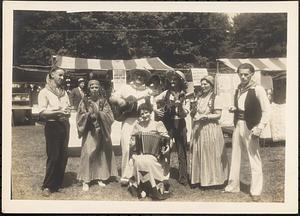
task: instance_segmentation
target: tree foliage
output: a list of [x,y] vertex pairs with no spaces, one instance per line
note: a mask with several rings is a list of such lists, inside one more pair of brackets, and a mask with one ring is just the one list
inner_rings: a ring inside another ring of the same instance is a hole
[[[234,26],[230,25],[227,15],[222,13],[188,13],[132,12],[95,12],[75,13],[31,11],[15,11],[14,18],[14,64],[32,64],[49,65],[50,55],[61,54],[74,57],[110,59],[127,59],[158,56],[170,66],[183,68],[188,67],[214,67],[216,58],[224,58],[232,56],[242,57],[246,56],[267,57],[286,55],[286,14],[241,14],[234,18]],[[255,49],[248,49],[251,44],[256,44]]]
[[257,58],[262,57],[279,57],[286,56],[287,30],[287,13],[274,13],[270,14],[262,13],[254,13],[250,14],[246,13],[247,14],[240,14],[234,17],[234,25],[231,40],[232,53],[228,53],[232,55],[232,57],[239,58],[253,57]]

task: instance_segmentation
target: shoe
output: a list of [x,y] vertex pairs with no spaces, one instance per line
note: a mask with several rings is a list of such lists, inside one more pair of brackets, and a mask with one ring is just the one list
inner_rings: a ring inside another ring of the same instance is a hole
[[253,202],[259,202],[261,199],[260,195],[250,195],[252,199]]
[[121,178],[120,181],[121,186],[128,186],[129,182],[129,179],[123,178]]
[[82,188],[83,191],[88,191],[89,190],[89,186],[88,183],[83,183]]
[[234,188],[231,186],[227,185],[223,191],[221,192],[228,193],[236,193],[240,192],[240,190],[236,188]]
[[51,192],[49,188],[44,188],[42,191],[42,196],[47,197],[49,197],[51,194]]
[[185,186],[188,185],[188,181],[186,180],[182,180],[180,181],[179,182],[179,183]]
[[101,187],[105,187],[106,185],[104,182],[99,180],[98,183],[99,186]]
[[159,194],[151,199],[159,201],[160,200],[165,200],[169,198],[171,196],[169,195],[171,194],[167,193],[162,194],[158,193]]
[[128,190],[133,197],[137,197],[138,195],[137,196],[138,192],[137,194],[137,188],[134,186],[130,186],[129,185]]
[[137,194],[139,202],[140,201],[142,201],[146,200],[147,196],[147,193],[144,191],[137,190]]
[[169,191],[170,187],[170,183],[166,181],[164,183],[164,189],[165,191]]

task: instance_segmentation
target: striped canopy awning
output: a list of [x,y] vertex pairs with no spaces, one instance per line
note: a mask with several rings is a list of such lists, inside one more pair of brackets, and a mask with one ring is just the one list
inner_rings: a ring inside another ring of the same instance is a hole
[[239,65],[243,63],[248,63],[252,64],[257,71],[286,71],[286,58],[257,58],[237,59],[229,59],[221,58],[223,59],[218,59],[216,60],[224,63],[224,64],[233,69],[236,70]]
[[164,63],[161,59],[157,57],[151,58],[146,58],[126,60],[110,60],[96,59],[76,58],[64,56],[56,56],[56,62],[55,64],[59,67],[66,69],[73,70],[105,70],[122,69],[127,70],[136,69],[159,70],[171,70],[172,68]]

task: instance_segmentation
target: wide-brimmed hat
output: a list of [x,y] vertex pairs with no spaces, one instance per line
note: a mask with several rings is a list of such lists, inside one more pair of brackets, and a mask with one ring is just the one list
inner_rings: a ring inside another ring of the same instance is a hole
[[84,78],[79,78],[78,80],[78,84],[85,81]]
[[149,77],[150,79],[151,73],[149,70],[145,69],[132,69],[131,71],[130,69],[130,74],[131,72],[132,76],[136,76],[138,74],[142,75],[144,78],[145,82],[148,81]]
[[172,71],[168,71],[166,75],[168,80],[170,80],[170,78],[174,75],[178,77],[178,78],[184,82],[186,82],[186,80],[185,76],[181,71],[177,71],[171,70]]
[[215,80],[213,76],[209,75],[208,75],[204,77],[199,81],[205,80],[211,84],[213,87],[215,84]]

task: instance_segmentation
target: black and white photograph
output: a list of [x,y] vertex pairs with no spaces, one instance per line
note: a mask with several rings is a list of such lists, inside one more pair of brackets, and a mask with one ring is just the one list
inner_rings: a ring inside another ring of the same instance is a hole
[[151,2],[114,2],[4,1],[3,5],[2,132],[2,213],[236,213],[298,213],[298,119],[298,2]]

